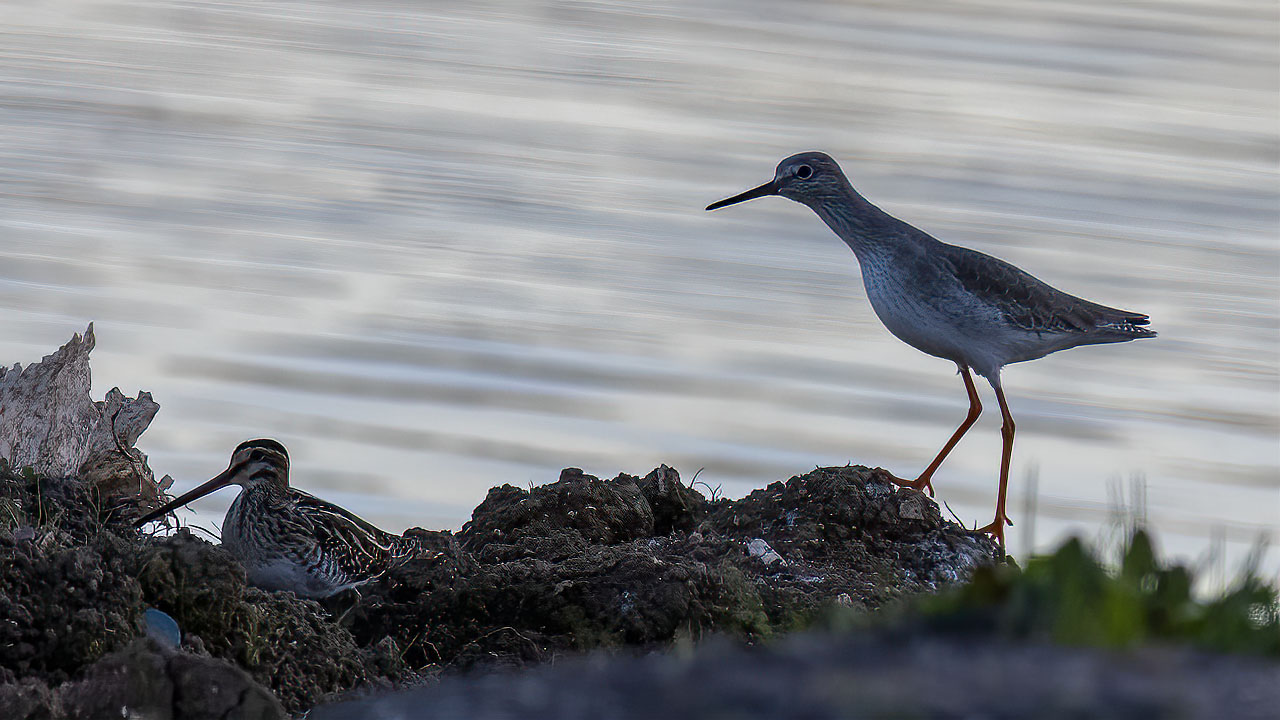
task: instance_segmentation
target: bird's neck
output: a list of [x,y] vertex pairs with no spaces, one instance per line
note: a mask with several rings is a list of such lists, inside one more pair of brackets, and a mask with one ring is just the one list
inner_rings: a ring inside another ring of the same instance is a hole
[[268,482],[255,482],[244,485],[226,513],[223,529],[223,543],[229,545],[233,552],[241,551],[245,543],[252,543],[263,515],[270,515],[273,511],[287,500],[288,487]]
[[904,239],[900,227],[903,223],[866,200],[846,182],[843,187],[828,194],[811,199],[807,204],[854,252],[860,262],[886,251],[891,250]]
[[265,482],[254,485],[246,489],[251,489],[259,498],[273,502],[280,502],[288,496],[289,490],[288,480],[280,477],[269,482]]
[[243,486],[241,494],[236,500],[242,501],[246,507],[255,509],[268,506],[277,506],[286,500],[289,490],[287,480],[282,477],[263,478],[259,477]]

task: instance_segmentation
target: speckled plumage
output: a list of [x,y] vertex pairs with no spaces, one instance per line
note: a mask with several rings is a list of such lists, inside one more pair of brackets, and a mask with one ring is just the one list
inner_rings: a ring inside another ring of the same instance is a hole
[[868,298],[880,321],[898,338],[924,352],[956,363],[971,399],[969,416],[918,479],[899,483],[932,492],[931,476],[982,410],[969,370],[988,378],[999,400],[1003,418],[1004,447],[996,521],[984,529],[1003,542],[1005,494],[1014,428],[1001,385],[1000,370],[1007,364],[1036,359],[1057,351],[1084,345],[1120,342],[1155,336],[1145,315],[1104,306],[1062,292],[1009,263],[973,250],[947,244],[875,207],[855,191],[836,162],[825,153],[811,152],[788,157],[778,165],[773,181],[708,206],[708,211],[763,196],[778,195],[807,205],[852,249],[858,260]]
[[140,525],[228,484],[239,484],[243,488],[228,510],[222,528],[222,545],[242,562],[251,583],[266,590],[290,590],[304,597],[322,598],[377,578],[395,562],[413,554],[419,547],[414,540],[385,532],[346,510],[289,486],[289,462],[285,448],[274,440],[255,440],[242,443],[234,452],[228,471],[139,520]]

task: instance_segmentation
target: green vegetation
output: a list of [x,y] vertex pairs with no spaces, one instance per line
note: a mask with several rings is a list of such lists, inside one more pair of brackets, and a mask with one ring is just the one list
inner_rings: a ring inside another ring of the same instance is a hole
[[1155,643],[1188,644],[1212,651],[1280,656],[1280,610],[1276,589],[1259,580],[1251,570],[1245,570],[1230,589],[1212,600],[1197,599],[1193,593],[1194,573],[1181,565],[1162,565],[1146,532],[1137,531],[1123,549],[1119,570],[1112,571],[1078,539],[1071,539],[1051,555],[1032,557],[1024,571],[1013,564],[979,570],[968,584],[935,595],[918,597],[908,608],[909,617],[922,617],[929,626],[942,629],[994,633],[1004,637],[1119,648]]

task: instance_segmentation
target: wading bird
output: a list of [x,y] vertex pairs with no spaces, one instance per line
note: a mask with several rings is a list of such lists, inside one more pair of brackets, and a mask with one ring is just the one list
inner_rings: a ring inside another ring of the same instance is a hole
[[932,477],[954,446],[979,417],[982,407],[969,370],[986,378],[994,390],[1002,415],[1002,457],[994,522],[980,529],[1004,543],[1004,524],[1012,524],[1006,513],[1006,493],[1015,427],[1001,384],[1000,371],[1007,364],[1036,359],[1057,351],[1083,345],[1120,342],[1157,336],[1146,327],[1149,316],[1107,307],[1064,293],[1010,264],[977,251],[946,244],[874,206],[855,191],[836,162],[823,152],[806,152],[786,158],[777,167],[772,181],[706,207],[707,211],[774,194],[807,205],[852,249],[859,263],[867,296],[879,319],[895,337],[928,354],[955,362],[971,402],[968,415],[926,469],[914,480],[894,479],[898,484],[933,494]]
[[285,447],[273,439],[260,439],[243,442],[234,451],[228,468],[216,477],[136,521],[141,526],[207,494],[232,484],[243,488],[226,513],[222,529],[222,545],[243,563],[250,583],[267,590],[290,590],[303,597],[323,598],[370,581],[385,572],[391,564],[414,553],[419,548],[417,541],[385,532],[344,509],[289,486],[289,459]]

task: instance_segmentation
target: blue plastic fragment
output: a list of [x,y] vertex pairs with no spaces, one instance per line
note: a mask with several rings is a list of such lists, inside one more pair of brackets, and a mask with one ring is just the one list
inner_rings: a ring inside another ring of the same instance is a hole
[[176,621],[166,613],[154,608],[147,608],[144,613],[147,635],[162,645],[175,648],[181,644],[181,631]]

